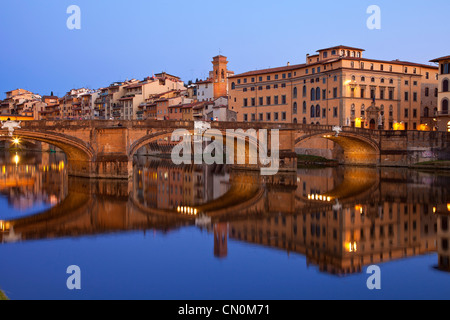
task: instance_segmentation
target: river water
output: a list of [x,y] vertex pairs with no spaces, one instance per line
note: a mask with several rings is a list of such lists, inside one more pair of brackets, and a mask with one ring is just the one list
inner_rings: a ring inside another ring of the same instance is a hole
[[[91,180],[68,177],[65,156],[61,153],[6,152],[0,153],[0,287],[12,299],[331,299],[450,299],[450,261],[448,214],[450,210],[449,188],[450,174],[414,171],[406,169],[342,167],[314,169],[305,168],[271,177],[260,177],[258,172],[237,170],[224,166],[177,166],[160,159],[140,156],[135,158],[133,181]],[[67,286],[67,267],[77,265],[81,271],[81,290],[69,290]],[[368,290],[368,267],[375,265],[380,268],[380,290]]]

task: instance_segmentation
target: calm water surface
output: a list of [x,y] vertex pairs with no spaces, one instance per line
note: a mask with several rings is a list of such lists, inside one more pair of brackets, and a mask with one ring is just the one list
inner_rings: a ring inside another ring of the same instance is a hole
[[[133,181],[92,181],[67,176],[65,158],[61,153],[5,153],[0,154],[0,286],[11,299],[366,299],[450,298],[449,228],[448,223],[450,174],[439,174],[397,169],[338,168],[304,169],[271,177],[260,177],[257,172],[238,171],[222,166],[176,166],[156,158],[136,157]],[[376,291],[367,290],[367,267],[374,264],[381,266],[382,290]],[[66,268],[77,264],[81,269],[81,291],[71,291],[66,288]]]

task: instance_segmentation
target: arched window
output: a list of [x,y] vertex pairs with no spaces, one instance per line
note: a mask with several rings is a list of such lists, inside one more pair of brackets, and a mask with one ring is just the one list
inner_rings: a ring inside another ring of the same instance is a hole
[[443,82],[443,87],[442,91],[444,92],[448,92],[449,90],[449,80],[447,79],[446,78]]
[[296,99],[297,97],[297,87],[294,87],[293,92],[293,98]]
[[353,80],[351,81],[356,81],[356,77],[353,75],[351,79]]
[[315,90],[313,87],[311,90],[311,101],[314,101],[315,99]]
[[310,112],[311,110],[310,115],[310,117],[313,118],[315,117],[315,107],[313,106],[311,106]]
[[303,97],[306,97],[307,93],[307,89],[305,85],[303,87]]
[[224,79],[225,77],[224,71],[222,68],[221,74],[221,78]]
[[294,124],[297,124],[297,118],[294,118],[293,121]]
[[437,108],[434,108],[434,112],[433,110],[434,114],[434,116],[437,116],[438,111]]
[[293,114],[295,114],[296,116],[297,112],[297,102],[294,102],[293,107]]
[[319,118],[320,118],[320,110],[321,112],[320,107],[318,104],[316,107],[316,117]]
[[391,78],[389,82],[391,83],[389,84],[391,84],[395,83],[394,82],[393,78],[392,80]]
[[365,82],[365,77],[363,75],[361,78],[362,83],[363,82]]
[[355,106],[353,103],[351,106],[351,116],[354,117],[355,117]]
[[446,115],[447,114],[448,114],[449,103],[448,99],[444,99],[442,102],[442,114]]
[[321,91],[319,87],[317,87],[316,90],[316,100],[320,100],[321,96],[320,98]]
[[429,109],[430,108],[426,107],[424,109],[424,117],[427,118],[429,117]]
[[363,104],[361,108],[361,117],[364,117],[365,115],[365,105]]
[[303,124],[306,124],[307,122],[307,120],[304,116],[303,120]]
[[232,82],[232,87],[231,85],[233,91],[235,88],[235,84],[236,83]]
[[383,83],[385,83],[385,79],[383,78],[381,78],[380,82]]
[[307,105],[305,100],[303,103],[303,114],[306,114],[307,112]]
[[373,83],[375,82],[375,78],[373,76],[371,79],[372,84]]

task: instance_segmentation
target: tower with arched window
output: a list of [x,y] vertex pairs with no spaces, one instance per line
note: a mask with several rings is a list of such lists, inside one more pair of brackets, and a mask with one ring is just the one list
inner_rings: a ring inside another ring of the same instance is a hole
[[446,131],[450,132],[450,126],[449,128],[450,118],[450,112],[449,108],[450,98],[450,90],[449,86],[450,80],[450,56],[447,56],[431,60],[431,62],[439,63],[439,68],[437,100],[437,105],[438,109],[436,117],[437,122],[436,125],[439,131]]

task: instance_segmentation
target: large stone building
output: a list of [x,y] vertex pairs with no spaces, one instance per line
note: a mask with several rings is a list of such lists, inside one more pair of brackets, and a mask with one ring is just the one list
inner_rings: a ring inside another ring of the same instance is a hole
[[438,97],[438,110],[435,117],[439,131],[446,131],[450,132],[450,118],[449,109],[450,93],[449,89],[450,73],[450,56],[447,56],[439,58],[430,61],[433,62],[439,63],[439,74]]
[[252,121],[350,126],[377,129],[404,129],[408,130],[423,129],[420,118],[435,111],[437,98],[436,93],[438,68],[428,65],[397,60],[389,61],[363,58],[363,49],[341,46],[318,50],[316,55],[306,55],[306,63],[275,68],[247,72],[229,77],[229,108],[238,113],[238,121]]

